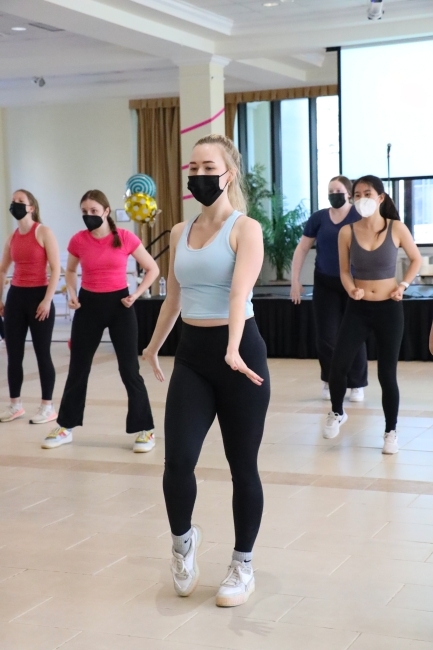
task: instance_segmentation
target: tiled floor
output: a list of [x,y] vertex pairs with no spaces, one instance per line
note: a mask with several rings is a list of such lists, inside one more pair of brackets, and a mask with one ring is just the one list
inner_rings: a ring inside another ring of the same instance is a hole
[[[157,448],[146,456],[131,454],[132,438],[124,435],[125,398],[110,343],[103,343],[98,351],[91,377],[85,427],[76,430],[73,445],[45,452],[39,445],[50,425],[31,426],[23,419],[0,427],[0,649],[7,650],[210,650],[225,648],[239,650],[433,650],[433,364],[400,364],[401,407],[400,428],[401,453],[391,458],[381,455],[383,425],[375,363],[371,363],[366,403],[346,406],[350,416],[339,439],[327,441],[321,437],[320,424],[327,407],[319,398],[318,366],[316,361],[270,360],[273,394],[260,461],[265,492],[265,515],[255,551],[256,593],[245,606],[230,610],[216,609],[213,596],[229,562],[233,541],[230,479],[217,426],[213,427],[204,446],[197,474],[199,483],[195,520],[203,526],[205,536],[200,558],[200,586],[189,599],[178,599],[173,593],[169,571],[170,539],[161,486],[163,463],[162,426],[166,385],[158,385],[146,366],[142,366],[157,420]],[[39,385],[33,353],[29,347],[26,359],[25,405],[29,414],[38,407]],[[65,342],[53,344],[57,373],[56,400],[57,406],[67,372],[69,354]],[[0,401],[7,401],[5,346],[0,346]],[[163,368],[169,376],[173,360],[162,359]]]

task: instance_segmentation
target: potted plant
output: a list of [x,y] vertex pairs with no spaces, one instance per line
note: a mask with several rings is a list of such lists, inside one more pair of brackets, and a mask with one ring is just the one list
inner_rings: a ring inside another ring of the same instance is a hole
[[[263,167],[257,164],[245,177],[245,187],[248,205],[248,215],[260,222],[263,231],[265,255],[276,272],[276,282],[283,282],[285,272],[290,272],[294,252],[303,233],[304,224],[308,217],[308,212],[302,201],[293,210],[285,210],[284,203],[284,198],[281,194],[269,191],[263,173]],[[271,215],[269,216],[263,201],[271,199]]]

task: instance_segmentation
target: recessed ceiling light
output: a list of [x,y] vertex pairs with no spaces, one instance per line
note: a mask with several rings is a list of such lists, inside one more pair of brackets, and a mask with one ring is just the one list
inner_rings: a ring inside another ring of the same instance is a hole
[[25,31],[26,31],[27,28],[26,27],[18,26],[16,27],[12,27],[11,30],[14,31],[18,32]]
[[263,3],[263,6],[266,7],[274,7],[279,5],[280,4],[279,0],[278,2],[274,1],[275,2],[267,2]]

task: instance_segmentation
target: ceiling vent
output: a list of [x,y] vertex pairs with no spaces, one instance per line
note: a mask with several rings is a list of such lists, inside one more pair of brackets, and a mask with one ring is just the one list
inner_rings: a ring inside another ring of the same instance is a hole
[[30,22],[29,25],[36,28],[51,32],[61,32],[66,30],[59,28],[48,25],[43,23],[35,22]]

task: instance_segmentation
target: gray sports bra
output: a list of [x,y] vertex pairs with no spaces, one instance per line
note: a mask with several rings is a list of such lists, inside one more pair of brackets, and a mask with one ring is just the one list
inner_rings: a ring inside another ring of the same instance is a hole
[[398,248],[395,245],[392,238],[392,227],[393,221],[389,220],[386,236],[382,244],[374,250],[369,251],[360,246],[358,242],[354,231],[353,224],[349,224],[352,231],[352,239],[350,249],[350,260],[353,272],[353,277],[362,280],[377,280],[390,279],[395,277]]

